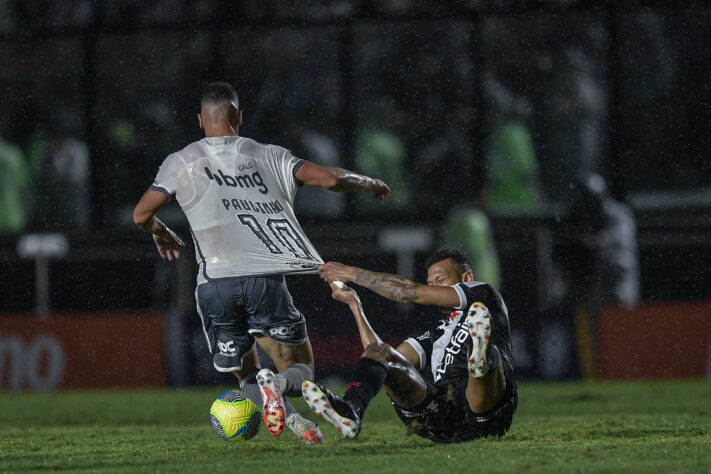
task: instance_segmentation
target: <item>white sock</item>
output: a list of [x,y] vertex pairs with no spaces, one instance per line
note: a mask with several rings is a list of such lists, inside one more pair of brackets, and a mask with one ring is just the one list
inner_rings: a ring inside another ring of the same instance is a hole
[[310,366],[302,363],[297,363],[290,366],[278,374],[277,375],[282,393],[294,397],[301,397],[301,385],[306,380],[313,380],[313,371]]

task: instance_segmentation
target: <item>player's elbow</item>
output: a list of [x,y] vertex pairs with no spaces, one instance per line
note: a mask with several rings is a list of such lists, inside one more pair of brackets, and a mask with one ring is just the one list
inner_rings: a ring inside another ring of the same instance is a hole
[[145,218],[135,209],[133,213],[133,223],[140,227],[141,225],[145,223]]
[[147,213],[143,212],[137,207],[133,213],[133,220],[135,224],[139,227],[143,229],[147,225],[150,220],[151,215]]

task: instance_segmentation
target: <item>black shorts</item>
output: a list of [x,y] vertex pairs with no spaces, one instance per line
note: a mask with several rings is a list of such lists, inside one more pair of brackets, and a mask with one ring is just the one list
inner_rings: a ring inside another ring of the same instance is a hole
[[210,351],[213,355],[213,365],[219,372],[229,372],[242,369],[242,359],[254,346],[254,334],[261,334],[287,346],[296,346],[304,343],[307,338],[305,318],[294,306],[283,275],[271,276],[227,278],[215,280],[200,284],[196,289],[196,297],[198,310]]
[[440,443],[462,442],[490,436],[503,436],[511,426],[514,412],[516,411],[518,400],[517,386],[513,381],[507,380],[506,392],[499,406],[485,413],[475,413],[470,409],[466,400],[466,381],[455,386],[439,387],[432,384],[428,381],[428,392],[424,401],[416,407],[410,409],[404,408],[392,401],[394,408],[402,422],[408,427],[410,432],[427,439]]

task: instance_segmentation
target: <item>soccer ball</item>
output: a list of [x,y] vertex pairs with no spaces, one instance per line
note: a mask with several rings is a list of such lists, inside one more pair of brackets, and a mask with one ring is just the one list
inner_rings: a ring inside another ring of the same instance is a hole
[[256,435],[260,427],[262,415],[260,411],[257,407],[247,396],[242,390],[234,389],[225,392],[218,396],[211,406],[210,413],[210,419],[213,430],[223,439],[229,441],[244,440],[249,439]]

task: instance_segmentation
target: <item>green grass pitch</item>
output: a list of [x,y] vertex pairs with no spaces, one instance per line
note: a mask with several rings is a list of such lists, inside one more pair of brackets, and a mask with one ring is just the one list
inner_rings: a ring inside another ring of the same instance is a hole
[[[711,473],[711,381],[667,381],[663,382],[568,383],[526,383],[520,385],[520,404],[510,433],[501,439],[488,439],[454,445],[438,445],[408,434],[381,393],[367,412],[362,433],[358,440],[345,440],[328,424],[320,423],[328,444],[304,447],[287,429],[280,437],[271,437],[264,428],[251,441],[223,442],[210,428],[208,410],[220,387],[183,390],[66,391],[44,394],[0,394],[0,472],[156,472],[323,473],[375,473],[544,472],[576,472]],[[303,414],[308,410],[300,399],[295,404]]]

